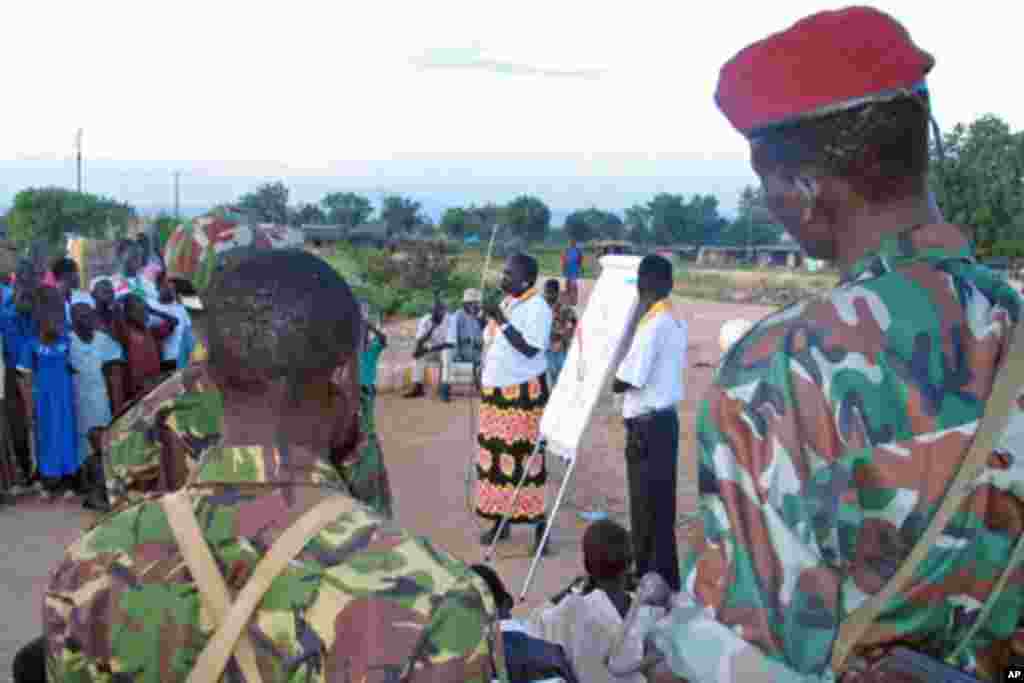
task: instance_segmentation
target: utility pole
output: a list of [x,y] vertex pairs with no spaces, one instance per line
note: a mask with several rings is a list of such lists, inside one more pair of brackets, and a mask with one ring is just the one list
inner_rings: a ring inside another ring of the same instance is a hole
[[174,177],[174,215],[176,220],[180,220],[180,203],[179,180],[181,173],[180,171],[175,171],[173,175]]
[[76,152],[77,180],[77,192],[82,193],[82,147],[83,129],[79,128],[77,132],[75,140]]

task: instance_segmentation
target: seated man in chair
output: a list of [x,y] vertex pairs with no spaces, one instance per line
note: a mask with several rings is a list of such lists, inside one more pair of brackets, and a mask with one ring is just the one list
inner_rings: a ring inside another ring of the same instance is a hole
[[[483,325],[480,315],[480,307],[482,300],[481,292],[476,289],[468,289],[464,291],[462,308],[449,316],[446,344],[446,348],[442,351],[442,364],[447,367],[445,375],[450,381],[455,375],[456,364],[467,364],[472,366],[473,382],[477,384],[478,370],[481,362],[483,342]],[[450,401],[450,387],[448,382],[441,386],[441,397],[443,401]]]

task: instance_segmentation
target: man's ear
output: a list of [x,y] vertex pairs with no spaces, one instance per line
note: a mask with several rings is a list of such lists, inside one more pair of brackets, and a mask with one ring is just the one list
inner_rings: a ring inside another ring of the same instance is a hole
[[819,205],[819,201],[821,198],[821,185],[816,177],[804,174],[799,174],[793,177],[793,183],[801,195],[802,199],[801,222],[805,224],[811,222]]

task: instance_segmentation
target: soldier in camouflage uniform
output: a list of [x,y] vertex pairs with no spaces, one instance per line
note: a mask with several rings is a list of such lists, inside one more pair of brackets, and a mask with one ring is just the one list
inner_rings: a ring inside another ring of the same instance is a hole
[[[332,379],[339,367],[356,371],[360,318],[351,292],[337,273],[313,255],[295,251],[267,251],[217,275],[209,296],[211,364],[204,375],[223,395],[221,435],[202,447],[199,468],[186,489],[204,538],[233,596],[244,586],[256,564],[287,527],[324,498],[346,496],[344,483],[326,456],[332,445],[351,453],[358,443],[358,372],[342,371],[342,388]],[[315,536],[272,583],[246,629],[263,681],[380,682],[400,680],[489,683],[495,677],[507,682],[493,600],[484,581],[455,558],[393,527],[353,499],[349,508]],[[185,565],[158,497],[149,497],[105,518],[71,547],[51,577],[44,608],[44,643],[48,681],[185,681],[215,629],[214,618]],[[245,680],[233,656],[225,680]]]
[[[103,465],[109,503],[113,505],[135,500],[148,492],[174,490],[182,485],[206,446],[218,437],[221,429],[222,401],[219,391],[208,375],[206,361],[198,361],[172,376],[113,422],[103,435]],[[169,239],[165,255],[169,276],[184,289],[203,294],[209,285],[209,276],[217,267],[226,268],[247,256],[269,249],[289,249],[297,244],[291,229],[280,226],[241,227],[224,219],[204,218],[196,221],[189,229],[179,228]],[[354,496],[386,517],[391,517],[391,501],[388,475],[376,443],[367,437],[361,450],[361,458],[333,459]],[[371,415],[361,409],[362,433],[368,436],[374,431]],[[202,312],[195,319],[205,323]],[[276,231],[268,231],[268,227],[281,227]],[[200,342],[206,339],[202,332]]]
[[[842,620],[886,584],[928,525],[969,448],[1021,311],[1021,298],[1007,283],[977,263],[960,228],[944,223],[927,190],[929,100],[923,81],[934,62],[892,17],[861,7],[815,15],[742,51],[722,69],[716,100],[733,125],[751,140],[753,169],[761,176],[768,206],[811,257],[835,261],[842,280],[824,301],[799,303],[761,321],[725,355],[697,415],[701,523],[682,566],[684,590],[669,622],[652,633],[675,673],[692,681],[833,681],[829,658]],[[869,658],[902,642],[936,658],[948,657],[979,613],[1024,527],[1024,401],[1018,401],[1009,426],[981,479],[903,593],[893,599],[870,628],[856,655]],[[994,610],[951,665],[987,680],[999,680],[1012,639],[1023,637],[1024,571],[1014,571]]]

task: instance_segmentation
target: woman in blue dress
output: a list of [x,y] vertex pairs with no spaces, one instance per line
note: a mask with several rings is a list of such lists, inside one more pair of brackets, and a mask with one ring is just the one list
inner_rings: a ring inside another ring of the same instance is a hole
[[32,420],[34,450],[46,497],[63,491],[66,497],[74,497],[77,487],[75,483],[81,464],[77,439],[74,393],[69,359],[70,341],[65,329],[65,314],[63,302],[57,290],[45,287],[38,290],[35,310],[39,334],[30,338],[21,348],[17,365],[22,377],[23,396],[31,398],[27,407]]

